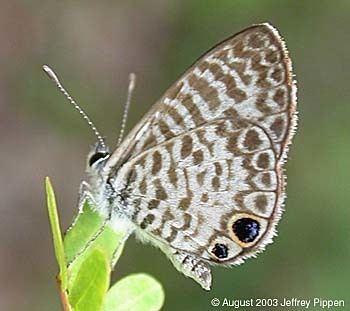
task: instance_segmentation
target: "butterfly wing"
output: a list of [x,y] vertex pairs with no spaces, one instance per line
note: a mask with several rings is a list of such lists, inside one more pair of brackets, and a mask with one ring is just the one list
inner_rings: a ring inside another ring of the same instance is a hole
[[161,245],[192,254],[208,262],[232,264],[239,263],[245,258],[254,255],[270,242],[281,214],[284,195],[284,179],[282,167],[295,124],[296,90],[292,80],[291,63],[282,39],[274,28],[266,23],[251,27],[222,42],[204,55],[171,87],[129,135],[122,146],[113,154],[108,163],[127,196],[127,204],[133,220],[144,234]]

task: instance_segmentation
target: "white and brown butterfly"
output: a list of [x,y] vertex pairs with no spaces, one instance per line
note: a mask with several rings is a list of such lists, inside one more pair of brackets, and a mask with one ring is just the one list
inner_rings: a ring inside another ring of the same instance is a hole
[[129,134],[114,152],[110,154],[97,130],[59,83],[56,76],[48,67],[44,68],[93,128],[100,142],[88,156],[87,172],[88,178],[81,195],[89,194],[100,213],[108,218],[113,226],[126,226],[130,233],[135,232],[138,237],[159,247],[169,258],[178,270],[197,281],[204,289],[210,289],[211,283],[210,263],[224,266],[239,264],[263,250],[266,244],[271,243],[283,209],[284,193],[284,177],[282,168],[296,123],[296,88],[293,82],[291,62],[284,43],[277,30],[268,24],[260,24],[246,29],[220,43],[197,60],[163,96]]

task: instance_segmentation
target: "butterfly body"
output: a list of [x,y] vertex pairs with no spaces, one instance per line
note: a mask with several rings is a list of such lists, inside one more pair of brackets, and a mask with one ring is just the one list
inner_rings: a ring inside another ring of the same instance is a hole
[[224,41],[202,56],[164,95],[111,155],[100,147],[93,151],[92,156],[100,155],[94,163],[88,163],[88,178],[83,195],[88,194],[94,201],[99,212],[116,228],[122,225],[127,227],[130,232],[135,232],[140,238],[157,246],[170,258],[176,268],[202,285],[204,289],[209,289],[211,284],[210,264],[227,265],[238,264],[248,257],[254,256],[271,242],[281,213],[284,196],[284,179],[282,168],[295,125],[295,87],[292,80],[291,64],[282,39],[274,28],[266,23],[251,27]]

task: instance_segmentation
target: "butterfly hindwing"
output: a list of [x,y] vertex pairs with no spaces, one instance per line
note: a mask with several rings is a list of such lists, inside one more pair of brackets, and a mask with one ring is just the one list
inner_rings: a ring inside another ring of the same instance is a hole
[[[240,242],[229,227],[232,219],[240,214],[251,214],[258,219],[261,226],[257,239],[263,235],[267,229],[267,219],[273,215],[279,184],[276,168],[276,159],[269,138],[262,129],[255,125],[248,125],[243,128],[236,127],[233,119],[222,119],[195,129],[150,149],[134,159],[128,164],[130,177],[126,192],[129,193],[128,204],[133,210],[133,221],[148,234],[173,248],[195,254],[203,259],[215,262],[232,262],[239,255],[243,255],[245,244]],[[219,258],[212,252],[216,242],[226,240],[228,256]],[[259,139],[253,143],[249,141],[252,132]]]

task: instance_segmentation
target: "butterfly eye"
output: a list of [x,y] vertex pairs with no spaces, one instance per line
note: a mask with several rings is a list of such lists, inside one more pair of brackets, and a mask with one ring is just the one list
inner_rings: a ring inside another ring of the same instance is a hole
[[259,236],[260,226],[259,222],[256,220],[248,217],[244,217],[237,220],[233,223],[232,228],[233,232],[240,241],[244,243],[249,243],[254,242],[255,239]]
[[94,154],[93,154],[90,159],[89,161],[89,165],[90,167],[99,160],[104,158],[108,156],[109,154],[110,153],[102,152],[98,152]]
[[228,256],[228,247],[224,244],[220,243],[216,243],[212,249],[211,251],[217,258],[222,259],[227,258]]

